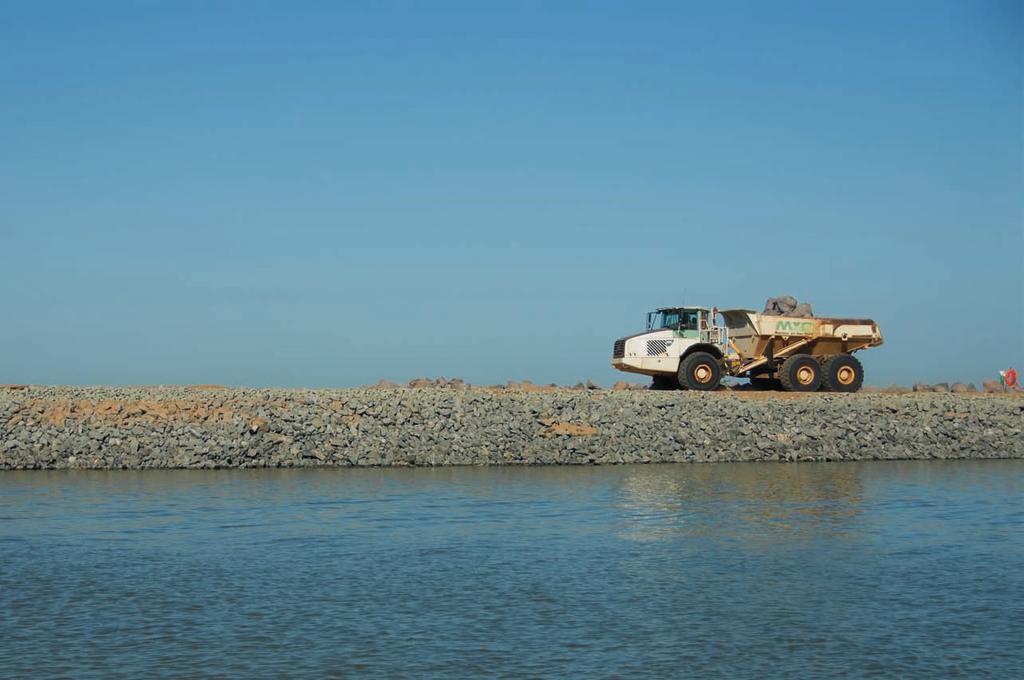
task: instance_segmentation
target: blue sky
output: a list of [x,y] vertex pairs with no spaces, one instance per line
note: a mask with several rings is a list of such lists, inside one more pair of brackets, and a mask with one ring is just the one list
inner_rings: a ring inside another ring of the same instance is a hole
[[1009,365],[1024,366],[1024,19],[1019,2],[537,3],[260,2],[6,3],[0,12],[0,382],[118,384],[149,382],[331,387],[441,375],[482,383],[529,378],[538,382],[621,379],[608,364],[613,339],[638,329],[648,308],[682,303],[759,308],[769,295],[791,294],[811,302],[820,315],[872,316],[882,325],[887,345],[862,355],[869,383],[985,379]]

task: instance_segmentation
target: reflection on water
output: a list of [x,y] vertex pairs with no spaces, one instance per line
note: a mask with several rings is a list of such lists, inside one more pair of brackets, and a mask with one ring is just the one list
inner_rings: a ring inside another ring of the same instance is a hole
[[666,474],[657,468],[645,467],[634,468],[623,481],[620,505],[629,521],[622,534],[635,540],[655,540],[663,537],[663,532],[680,532],[691,535],[730,535],[749,541],[775,540],[775,533],[785,533],[788,540],[810,537],[823,532],[843,532],[849,525],[848,518],[860,512],[863,489],[859,469],[850,465],[824,469],[820,466],[700,465],[680,471],[686,474]]
[[353,675],[439,677],[458,675],[729,677],[866,675],[1007,677],[1024,665],[1018,622],[1024,618],[1024,461],[780,465],[766,464],[630,466],[602,468],[85,472],[0,473],[0,676],[108,677],[114,674],[216,677]]

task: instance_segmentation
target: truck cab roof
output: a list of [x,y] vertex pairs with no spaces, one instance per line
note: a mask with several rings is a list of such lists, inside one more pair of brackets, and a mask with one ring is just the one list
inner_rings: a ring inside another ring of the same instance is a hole
[[658,312],[671,312],[683,310],[710,311],[712,308],[697,306],[674,306],[670,307],[665,307],[657,308],[653,311]]

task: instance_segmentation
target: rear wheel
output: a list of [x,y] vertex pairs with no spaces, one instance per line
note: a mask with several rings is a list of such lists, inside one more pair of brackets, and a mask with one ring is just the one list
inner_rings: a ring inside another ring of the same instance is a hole
[[806,355],[796,355],[785,359],[779,372],[779,378],[783,388],[788,391],[801,392],[813,392],[818,390],[822,383],[822,367],[814,357]]
[[714,356],[706,352],[694,352],[683,359],[678,370],[678,383],[682,388],[704,391],[711,391],[717,389],[721,380],[721,365]]
[[840,354],[831,357],[825,361],[823,368],[823,380],[825,388],[831,391],[852,393],[858,391],[862,387],[864,376],[863,367],[857,358],[849,354]]

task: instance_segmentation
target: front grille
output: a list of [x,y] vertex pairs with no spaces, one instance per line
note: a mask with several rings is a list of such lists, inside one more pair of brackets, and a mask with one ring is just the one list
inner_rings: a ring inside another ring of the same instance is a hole
[[615,341],[613,348],[613,358],[624,358],[626,339],[620,339]]

